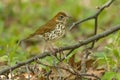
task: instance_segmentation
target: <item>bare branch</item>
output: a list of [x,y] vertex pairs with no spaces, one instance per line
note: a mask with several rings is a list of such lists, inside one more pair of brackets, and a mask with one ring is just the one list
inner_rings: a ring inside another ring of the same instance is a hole
[[101,33],[91,37],[85,40],[81,41],[79,42],[81,43],[74,44],[74,45],[61,48],[61,50],[66,50],[78,48],[89,43],[93,41],[98,40],[107,36],[119,30],[120,30],[120,24],[116,26],[114,26],[111,28]]
[[99,9],[95,14],[89,17],[79,21],[75,22],[74,22],[70,28],[70,30],[77,25],[89,20],[93,19],[99,15],[103,10],[111,5],[113,1],[116,1],[114,0],[110,0],[101,7]]
[[41,63],[41,62],[37,60],[36,62],[39,64],[44,65],[42,66],[53,67],[58,68],[66,71],[74,75],[81,77],[87,76],[94,77],[99,80],[102,80],[97,76],[96,76],[93,74],[80,73],[76,70],[72,68],[68,69],[70,68],[61,67],[57,66],[53,66],[47,65],[43,63]]

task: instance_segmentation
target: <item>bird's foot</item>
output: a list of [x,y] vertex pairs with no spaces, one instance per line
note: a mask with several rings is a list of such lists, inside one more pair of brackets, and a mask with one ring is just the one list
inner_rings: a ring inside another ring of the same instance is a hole
[[[64,52],[63,54],[63,50],[60,49],[62,48],[56,48],[50,47],[49,49],[51,53],[49,54],[55,57],[60,61],[62,61],[62,57],[64,56],[65,58]],[[58,53],[60,54],[57,54]]]
[[60,49],[62,48],[55,48],[53,49],[59,53],[60,54],[55,53],[55,57],[61,62],[62,60],[62,56],[64,56],[64,54],[62,50]]

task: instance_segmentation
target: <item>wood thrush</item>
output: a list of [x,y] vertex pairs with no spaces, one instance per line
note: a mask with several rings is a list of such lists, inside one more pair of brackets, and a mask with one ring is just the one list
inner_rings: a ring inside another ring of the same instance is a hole
[[36,36],[38,36],[36,35],[43,37],[45,41],[49,41],[57,39],[62,37],[63,36],[64,36],[66,29],[66,21],[68,18],[68,16],[63,12],[59,12],[59,14],[58,12],[56,16],[55,16],[45,24],[41,26],[32,34],[25,39],[33,38],[31,37]]
[[31,38],[35,36],[41,36],[44,40],[48,42],[49,41],[55,40],[62,37],[62,35],[63,37],[66,31],[66,23],[68,22],[66,22],[68,18],[68,17],[64,12],[60,12],[58,13],[50,20],[45,24],[41,26],[32,34],[23,40],[25,40]]

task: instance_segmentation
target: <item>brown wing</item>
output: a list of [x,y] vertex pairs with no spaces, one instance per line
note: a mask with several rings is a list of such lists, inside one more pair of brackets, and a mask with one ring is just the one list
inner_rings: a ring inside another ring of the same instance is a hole
[[51,21],[48,22],[48,23],[44,25],[37,29],[35,33],[33,34],[37,35],[41,35],[54,29],[56,25],[56,23]]
[[27,39],[31,38],[36,35],[43,35],[43,34],[52,30],[55,28],[57,23],[53,20],[48,21],[45,25],[43,25],[39,28],[32,34],[25,39]]

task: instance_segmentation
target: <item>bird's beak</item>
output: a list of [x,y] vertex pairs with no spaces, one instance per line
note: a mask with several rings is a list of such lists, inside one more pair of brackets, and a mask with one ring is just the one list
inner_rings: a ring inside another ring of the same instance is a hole
[[67,18],[73,18],[71,16],[67,16]]

